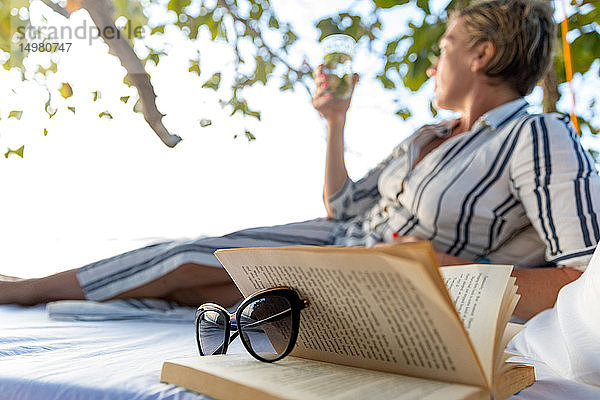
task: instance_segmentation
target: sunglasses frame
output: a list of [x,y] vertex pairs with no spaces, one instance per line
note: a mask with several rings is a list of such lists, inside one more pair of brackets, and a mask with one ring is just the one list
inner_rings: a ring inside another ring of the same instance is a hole
[[[199,326],[200,320],[203,314],[209,311],[218,312],[226,320],[223,345],[211,355],[220,354],[226,354],[229,344],[238,334],[247,351],[254,357],[259,360],[265,362],[272,362],[280,360],[289,354],[293,349],[296,343],[300,324],[300,311],[310,305],[308,299],[301,299],[297,291],[290,287],[281,286],[262,290],[255,293],[245,299],[238,307],[235,313],[231,314],[223,307],[213,303],[207,303],[202,305],[196,310],[195,317],[195,332],[196,342],[200,355],[204,357],[200,342]],[[238,321],[242,321],[242,313],[248,305],[258,300],[267,298],[271,296],[275,296],[282,297],[288,300],[291,306],[291,335],[289,343],[285,351],[275,358],[271,359],[267,359],[262,357],[252,349],[251,344],[247,342],[246,336],[240,333],[245,327],[239,326]],[[236,322],[235,332],[231,336],[232,326],[232,319]]]

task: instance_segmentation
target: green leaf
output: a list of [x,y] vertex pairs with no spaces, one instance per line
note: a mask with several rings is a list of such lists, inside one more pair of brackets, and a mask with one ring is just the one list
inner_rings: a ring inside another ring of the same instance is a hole
[[268,22],[268,25],[270,28],[279,29],[280,27],[278,19],[273,15],[271,15]]
[[12,150],[9,148],[7,152],[5,154],[5,158],[7,158],[12,154],[13,154],[22,158],[23,158],[24,152],[24,145],[22,146],[16,150]]
[[376,78],[381,82],[385,89],[394,89],[397,87],[396,86],[392,80],[388,78],[385,74],[381,74],[376,76]]
[[406,120],[412,116],[412,115],[411,111],[407,108],[402,108],[397,111],[396,112],[395,114],[399,116],[404,120]]
[[75,107],[71,106],[66,107],[74,114],[75,114],[76,110]]
[[176,12],[177,14],[181,14],[183,11],[183,9],[191,4],[191,0],[170,0],[167,6],[168,10]]
[[373,1],[378,8],[382,8],[386,9],[387,8],[391,8],[395,6],[405,4],[409,2],[409,0],[373,0]]
[[431,66],[431,62],[425,56],[421,55],[416,58],[414,62],[410,63],[408,66],[408,70],[403,80],[406,87],[413,91],[418,91],[428,78],[426,74],[426,70]]
[[250,2],[251,3],[250,14],[250,19],[257,21],[261,18],[262,15],[264,10],[262,4],[258,3]]
[[271,60],[265,61],[262,57],[258,56],[255,59],[256,65],[254,73],[253,82],[259,81],[266,85],[269,75],[271,74],[275,67]]
[[[595,8],[591,9],[585,14],[581,14],[581,8],[575,10],[578,11],[571,15],[568,20],[570,29],[578,29],[591,24],[597,23],[600,19],[600,6],[596,6]],[[583,3],[591,4],[593,2],[597,2],[597,0],[591,0],[589,3],[585,1]]]
[[201,72],[199,62],[198,60],[193,60],[191,61],[191,65],[189,68],[189,72],[193,72],[197,74],[199,77],[201,74]]
[[249,108],[247,100],[238,98],[234,91],[233,97],[227,102],[222,102],[222,106],[224,107],[228,105],[232,107],[232,111],[230,115],[232,116],[238,112],[245,116],[250,116],[258,119],[259,121],[261,118],[260,112],[252,110]]
[[589,148],[591,149],[588,149],[589,154],[591,155],[595,162],[597,164],[600,158],[600,152],[599,152],[596,150]]
[[131,96],[122,96],[121,98],[120,96],[120,101],[126,104],[128,101],[130,97]]
[[160,60],[160,56],[165,54],[167,53],[161,52],[157,52],[151,51],[145,59],[145,61],[152,60],[156,66],[157,65],[158,65]]
[[165,29],[165,25],[161,25],[154,27],[151,31],[151,35],[158,33],[164,34]]
[[582,34],[571,43],[571,51],[574,56],[572,57],[573,63],[573,72],[576,73],[578,72],[583,73],[587,72],[590,68],[593,62],[600,57],[600,33],[594,31]]
[[141,99],[138,99],[134,105],[133,110],[134,112],[139,113],[143,113],[143,105],[141,101]]
[[205,82],[202,86],[202,88],[209,88],[214,90],[218,90],[220,84],[221,78],[221,74],[222,73],[218,72],[212,75],[210,79]]
[[417,0],[416,3],[417,7],[418,7],[423,10],[426,14],[431,14],[430,8],[429,5],[430,0]]
[[12,110],[14,111],[10,111],[8,119],[9,118],[14,118],[18,120],[20,120],[22,116],[23,112],[23,111],[18,110],[20,111]]
[[438,113],[438,112],[433,103],[433,101],[430,101],[429,103],[429,107],[433,117],[436,117]]
[[256,138],[249,130],[245,130],[244,134],[248,141],[251,142],[255,140],[256,140]]
[[341,33],[337,23],[333,21],[333,18],[327,18],[319,21],[316,25],[317,29],[320,29],[321,34],[318,40],[321,41],[326,37],[334,34]]
[[294,87],[294,83],[290,80],[289,75],[287,75],[283,77],[283,83],[279,88],[280,91],[284,91],[293,89]]
[[204,128],[205,127],[212,125],[212,121],[209,119],[201,119],[199,123],[200,123],[200,126]]
[[45,105],[45,111],[49,116],[49,118],[51,118],[56,115],[57,111],[57,110],[52,107],[50,102],[50,98],[49,98]]
[[113,119],[113,117],[108,111],[104,111],[99,114],[99,117],[102,118]]
[[93,97],[93,101],[96,102],[101,96],[100,92],[98,91],[94,91],[93,93],[92,91]]
[[57,64],[53,61],[50,62],[50,67],[48,68],[44,68],[40,65],[38,68],[37,72],[38,72],[46,76],[49,71],[56,73],[57,71]]
[[283,47],[287,47],[293,44],[298,38],[296,34],[293,31],[289,30],[283,35],[283,41],[284,39],[283,46]]
[[59,91],[63,98],[68,98],[72,96],[73,96],[73,90],[69,83],[65,83],[67,82],[63,83]]
[[432,23],[424,21],[421,26],[417,26],[409,22],[409,26],[412,30],[410,37],[413,42],[400,62],[407,67],[407,72],[403,77],[403,81],[405,86],[413,91],[419,90],[423,84],[428,78],[426,74],[427,69],[431,65],[434,58],[434,50],[439,39],[445,30],[445,23],[438,19]]
[[400,41],[399,39],[395,40],[394,40],[388,43],[386,47],[385,54],[386,57],[389,57],[395,54],[397,47]]
[[48,132],[47,128],[44,128],[43,132],[44,136],[47,136]]

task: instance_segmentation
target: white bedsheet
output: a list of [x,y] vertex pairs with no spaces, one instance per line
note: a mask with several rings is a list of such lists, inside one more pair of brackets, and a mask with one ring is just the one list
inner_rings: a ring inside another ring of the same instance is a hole
[[[192,322],[187,323],[127,320],[121,321],[57,321],[49,319],[43,307],[24,308],[16,306],[0,306],[0,400],[121,400],[197,400],[206,398],[174,386],[160,383],[159,378],[162,362],[168,359],[195,356],[196,352]],[[536,362],[538,382],[511,399],[517,400],[566,399],[600,399],[600,388],[579,383],[558,377],[542,363]],[[243,351],[237,339],[232,344],[232,351]]]
[[43,307],[24,308],[16,306],[0,306],[0,399],[5,400],[76,400],[122,399],[126,400],[145,399],[193,400],[204,399],[201,396],[174,386],[160,383],[159,378],[162,362],[170,358],[194,356],[196,352],[192,323],[144,321],[111,321],[91,322],[50,320]]

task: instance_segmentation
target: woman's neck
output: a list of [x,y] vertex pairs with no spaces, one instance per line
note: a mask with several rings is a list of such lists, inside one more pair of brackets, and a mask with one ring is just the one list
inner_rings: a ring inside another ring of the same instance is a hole
[[484,114],[502,105],[521,97],[514,89],[499,85],[487,87],[486,90],[477,90],[473,91],[473,95],[466,99],[464,107],[460,112],[461,116],[458,123],[453,130],[452,135],[456,135],[471,130],[475,122]]

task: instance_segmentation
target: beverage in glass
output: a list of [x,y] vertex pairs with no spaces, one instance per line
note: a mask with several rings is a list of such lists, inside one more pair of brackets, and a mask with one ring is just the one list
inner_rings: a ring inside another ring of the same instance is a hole
[[349,97],[351,92],[353,78],[352,65],[353,54],[356,43],[352,37],[344,34],[335,34],[326,37],[322,43],[324,55],[323,73],[326,74],[326,79],[329,91],[334,98],[344,99]]

